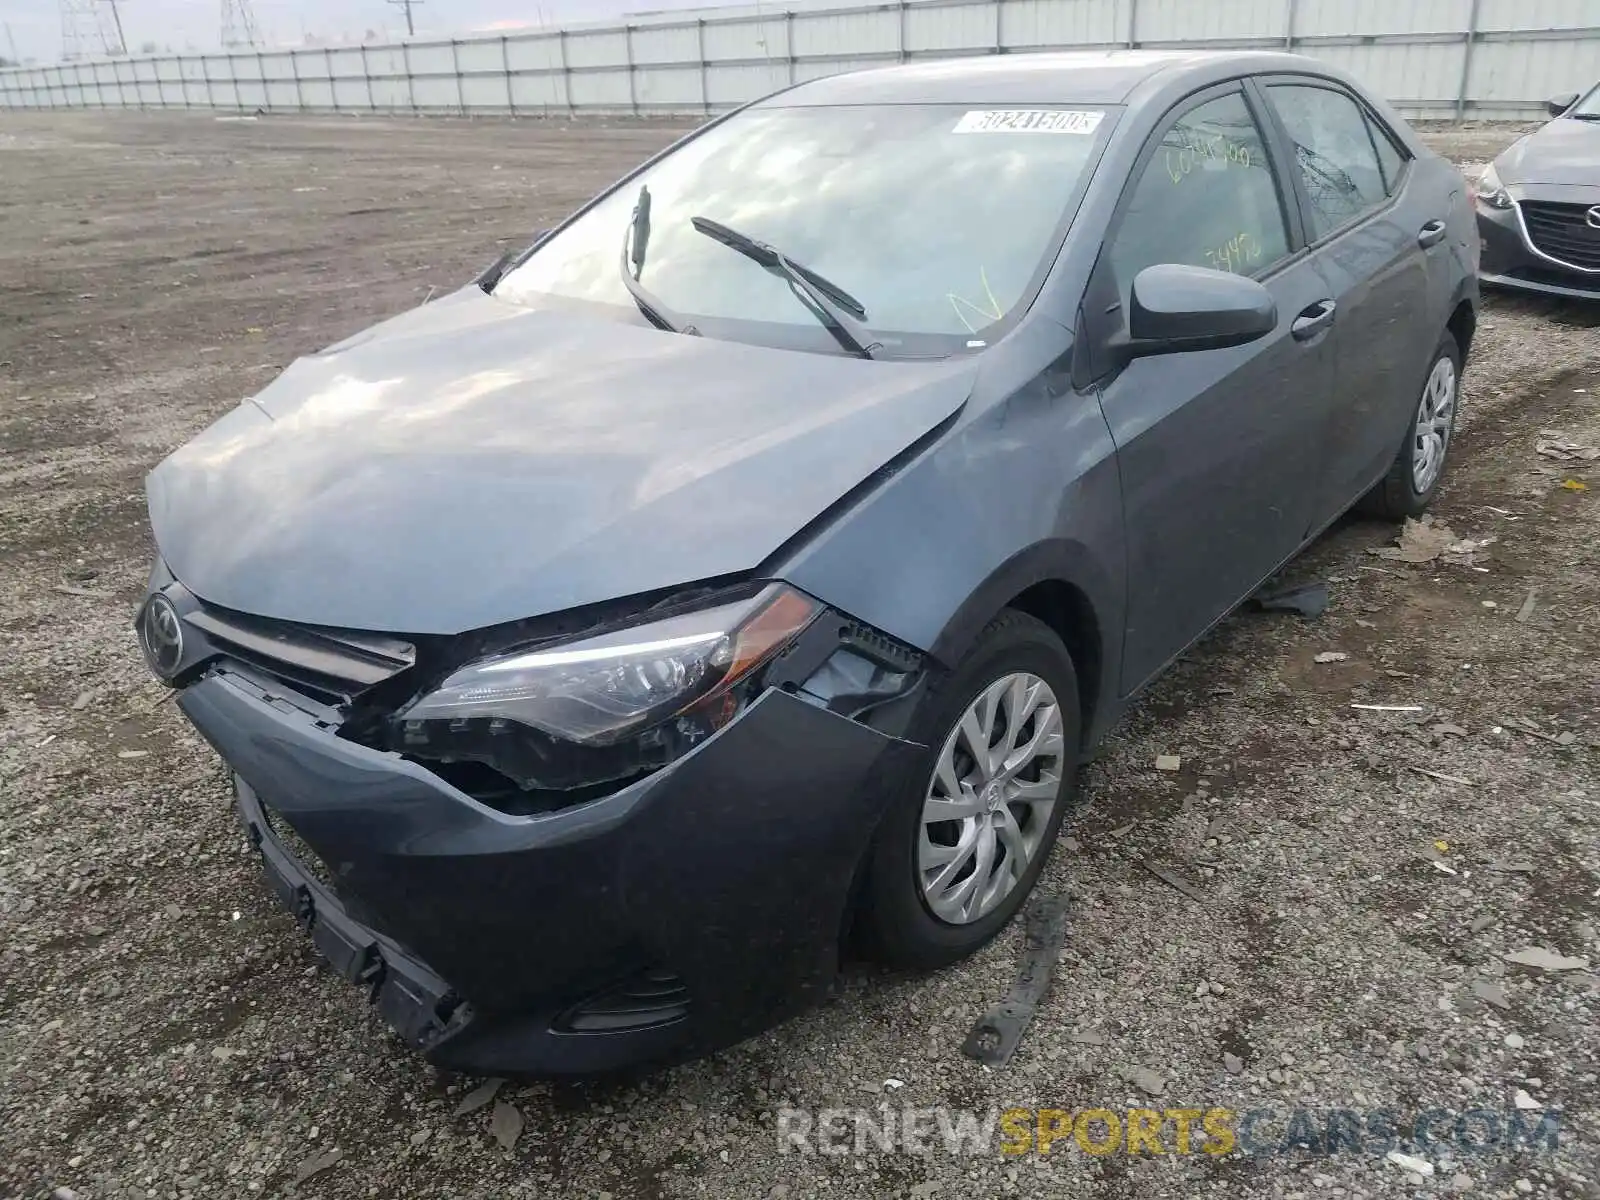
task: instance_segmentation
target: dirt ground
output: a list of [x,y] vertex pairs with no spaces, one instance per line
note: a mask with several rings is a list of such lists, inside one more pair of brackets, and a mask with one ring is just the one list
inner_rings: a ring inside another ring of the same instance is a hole
[[[1071,930],[1050,995],[1015,1059],[992,1072],[958,1054],[966,1029],[1011,983],[1022,941],[1015,927],[973,962],[921,979],[850,970],[830,1003],[718,1057],[626,1085],[505,1085],[495,1103],[457,1115],[475,1081],[441,1076],[395,1042],[357,993],[319,968],[291,919],[272,904],[234,825],[219,764],[147,675],[128,626],[151,559],[140,481],[150,466],[295,358],[451,286],[674,136],[666,124],[224,119],[201,115],[8,114],[0,120],[0,1196],[166,1197],[813,1196],[1393,1197],[1432,1194],[1600,1196],[1600,588],[1600,463],[1541,455],[1540,442],[1600,446],[1600,308],[1490,297],[1467,378],[1463,429],[1436,517],[1475,546],[1417,565],[1368,553],[1394,542],[1392,526],[1345,521],[1285,573],[1330,582],[1334,603],[1321,619],[1251,613],[1234,616],[1150,693],[1086,774],[1087,811],[1069,828],[1042,885],[1074,896]],[[897,1107],[1224,1108],[1561,1109],[1559,1149],[1504,1153],[1435,1146],[1426,1177],[1374,1153],[1088,1155],[1066,1140],[1046,1156],[779,1152],[778,1108]],[[1429,135],[1460,163],[1481,165],[1511,135],[1485,128]],[[1528,946],[1589,962],[1554,971],[1506,960]],[[1157,754],[1181,755],[1177,772],[1154,770]]]

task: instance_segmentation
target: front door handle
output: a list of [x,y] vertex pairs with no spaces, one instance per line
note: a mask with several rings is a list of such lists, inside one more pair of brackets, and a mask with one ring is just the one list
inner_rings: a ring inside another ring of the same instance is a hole
[[1323,299],[1302,310],[1291,325],[1292,336],[1299,341],[1306,341],[1312,339],[1332,325],[1336,309],[1335,301],[1329,299]]
[[1417,236],[1418,245],[1424,248],[1429,248],[1444,240],[1447,230],[1444,220],[1435,219],[1429,221],[1422,226]]

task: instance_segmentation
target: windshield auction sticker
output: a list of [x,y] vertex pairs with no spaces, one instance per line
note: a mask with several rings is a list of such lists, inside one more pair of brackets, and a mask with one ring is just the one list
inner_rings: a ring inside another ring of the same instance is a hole
[[1047,133],[1089,135],[1095,131],[1103,118],[1103,112],[1080,110],[974,110],[966,113],[953,129],[954,133]]

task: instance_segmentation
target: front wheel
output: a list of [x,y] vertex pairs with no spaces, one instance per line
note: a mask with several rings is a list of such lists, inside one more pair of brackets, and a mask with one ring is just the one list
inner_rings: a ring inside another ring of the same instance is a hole
[[1436,349],[1406,435],[1386,476],[1356,505],[1363,515],[1392,520],[1418,516],[1425,511],[1439,490],[1453,436],[1456,415],[1459,405],[1462,356],[1454,337],[1446,331]]
[[870,953],[894,965],[926,970],[942,966],[971,954],[993,938],[1022,905],[1042,872],[1074,790],[1081,736],[1076,674],[1064,644],[1047,625],[1021,612],[1006,610],[984,630],[973,649],[937,691],[924,698],[908,736],[929,747],[920,767],[891,804],[870,852],[859,924]]

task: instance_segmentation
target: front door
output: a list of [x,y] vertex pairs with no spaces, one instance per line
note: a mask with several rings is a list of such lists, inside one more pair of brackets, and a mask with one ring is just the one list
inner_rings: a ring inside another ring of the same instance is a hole
[[1274,332],[1246,346],[1136,359],[1101,385],[1101,405],[1117,448],[1123,498],[1129,595],[1122,677],[1131,692],[1184,649],[1301,545],[1330,397],[1328,288],[1321,274],[1298,247],[1299,232],[1251,103],[1237,86],[1194,97],[1147,146],[1085,300],[1087,327],[1093,306],[1121,327],[1135,274],[1148,265],[1179,262],[1257,277],[1276,299],[1279,316]]

